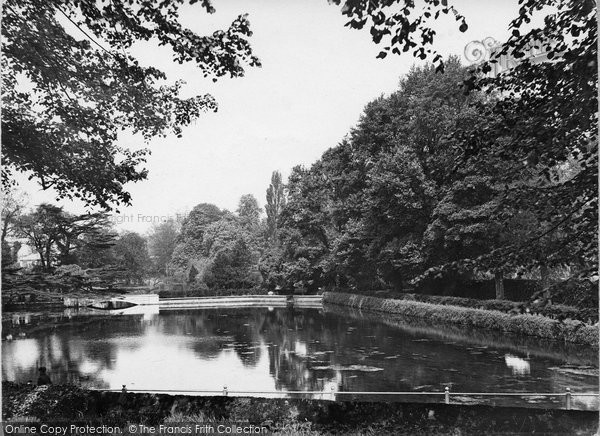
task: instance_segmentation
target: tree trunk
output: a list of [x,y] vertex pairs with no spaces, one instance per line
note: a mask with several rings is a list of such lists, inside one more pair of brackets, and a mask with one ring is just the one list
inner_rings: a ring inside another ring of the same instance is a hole
[[3,220],[1,236],[1,241],[2,245],[4,244],[8,230],[8,224],[9,226],[8,217]]
[[38,253],[40,258],[41,266],[43,271],[46,271],[46,264],[45,259],[43,253],[43,252],[38,250]]
[[52,244],[47,244],[45,251],[45,255],[46,263],[45,268],[46,272],[49,272],[51,268]]
[[549,269],[546,264],[541,264],[540,267],[541,282],[542,288],[545,297],[549,297],[549,293],[548,289],[550,284],[550,274]]
[[503,277],[503,273],[500,271],[496,271],[494,277],[495,281],[495,285],[496,299],[500,300],[504,300],[505,299],[505,295]]

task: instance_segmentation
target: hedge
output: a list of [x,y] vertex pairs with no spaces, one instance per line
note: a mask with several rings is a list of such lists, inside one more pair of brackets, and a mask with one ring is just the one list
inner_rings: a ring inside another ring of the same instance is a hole
[[513,315],[493,310],[487,310],[456,306],[435,304],[408,300],[394,300],[351,294],[326,292],[323,297],[323,303],[343,305],[359,309],[384,312],[411,318],[425,319],[433,323],[458,325],[469,328],[480,328],[575,343],[598,347],[598,328],[594,326],[589,326],[577,321],[558,321],[543,316],[526,314],[522,315]]
[[[452,305],[505,312],[509,312],[519,310],[524,307],[523,303],[519,303],[505,300],[483,300],[460,297],[417,294],[405,293],[403,294],[394,294],[392,299],[403,300],[410,300],[442,305]],[[581,309],[576,307],[559,304],[536,307],[533,304],[530,310],[535,313],[546,317],[552,318],[580,320],[586,322],[590,319],[593,323],[598,321],[598,312],[597,308],[591,309]]]

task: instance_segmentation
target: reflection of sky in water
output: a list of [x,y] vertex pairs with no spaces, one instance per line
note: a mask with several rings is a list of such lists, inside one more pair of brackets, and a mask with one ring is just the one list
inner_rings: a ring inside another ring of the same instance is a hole
[[17,368],[30,367],[37,368],[39,360],[39,348],[38,341],[34,339],[22,339],[6,345],[10,345],[2,348],[2,365],[3,379],[10,380],[17,380]]
[[294,345],[294,350],[297,355],[303,357],[307,355],[307,344],[300,341],[296,341]]
[[[326,399],[332,398],[332,392],[369,391],[442,391],[446,385],[456,392],[564,392],[568,386],[575,392],[597,392],[598,374],[597,365],[587,368],[582,364],[569,367],[567,359],[541,346],[536,349],[496,347],[454,337],[450,340],[407,328],[389,326],[377,321],[357,319],[342,315],[309,310],[264,309],[221,309],[153,312],[142,311],[132,316],[99,317],[94,321],[38,334],[34,337],[2,343],[2,379],[22,382],[37,378],[37,366],[47,366],[54,383],[76,383],[90,387],[120,389],[122,385],[138,390],[222,390],[225,385],[229,391],[321,391]],[[573,396],[573,404],[584,408],[597,406],[597,398]]]
[[529,375],[531,372],[531,368],[530,363],[526,360],[510,354],[505,354],[505,360],[507,367],[511,368],[513,375]]
[[119,349],[114,367],[102,371],[99,375],[112,388],[119,388],[124,384],[133,389],[166,389],[181,390],[194,389],[221,390],[225,385],[230,390],[256,390],[258,384],[264,390],[275,390],[274,380],[269,374],[269,362],[267,354],[263,353],[254,367],[245,366],[233,350],[225,350],[212,359],[199,359],[197,355],[185,346],[185,341],[172,341],[164,342],[160,336],[145,338],[140,348],[134,350]]

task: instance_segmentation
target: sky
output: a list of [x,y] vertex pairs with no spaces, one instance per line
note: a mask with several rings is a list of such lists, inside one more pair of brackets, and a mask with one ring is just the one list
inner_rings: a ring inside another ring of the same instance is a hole
[[[182,90],[183,97],[211,93],[220,105],[217,113],[207,113],[184,129],[182,139],[174,136],[153,140],[147,146],[153,151],[146,164],[149,174],[147,180],[125,186],[133,197],[132,206],[122,207],[112,217],[118,230],[144,232],[169,217],[181,216],[203,201],[234,212],[241,195],[252,193],[263,206],[272,171],[279,170],[285,179],[296,164],[308,166],[319,158],[325,150],[338,144],[357,122],[365,104],[381,95],[387,95],[397,89],[400,78],[417,62],[410,53],[378,59],[379,47],[372,42],[368,30],[357,31],[344,26],[348,19],[341,14],[339,6],[331,5],[325,0],[214,0],[216,14],[206,14],[199,4],[184,6],[181,15],[181,24],[200,34],[209,34],[220,28],[226,28],[239,14],[248,13],[253,35],[250,39],[254,53],[261,60],[262,68],[247,68],[245,78],[222,78],[216,83],[205,79],[194,65],[173,64],[170,49],[147,43],[134,45],[132,52],[143,65],[152,65],[166,72],[170,81],[181,79],[186,82]],[[490,36],[502,41],[508,37],[508,24],[518,11],[517,0],[455,0],[454,5],[467,18],[468,30],[461,34],[455,21],[446,17],[436,22],[437,37],[434,46],[444,57],[453,54],[462,56],[466,43]],[[80,214],[87,209],[80,203],[68,201],[56,202],[53,191],[43,191],[34,183],[19,176],[21,189],[27,193],[30,207],[45,201],[61,205],[68,211]],[[121,145],[138,148],[143,144],[140,138],[123,136]]]

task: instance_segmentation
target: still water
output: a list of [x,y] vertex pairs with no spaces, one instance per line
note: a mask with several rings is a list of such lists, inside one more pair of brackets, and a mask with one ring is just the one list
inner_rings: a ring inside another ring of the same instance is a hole
[[[2,342],[2,380],[23,382],[36,380],[38,366],[46,366],[54,383],[75,383],[86,387],[116,389],[126,385],[128,389],[186,391],[192,390],[237,391],[277,391],[284,395],[292,391],[316,391],[313,398],[352,399],[341,392],[442,392],[447,385],[453,393],[492,392],[530,392],[563,394],[568,386],[574,393],[598,393],[597,351],[573,347],[566,349],[557,345],[532,341],[524,342],[501,335],[497,337],[422,325],[406,324],[377,315],[358,314],[335,308],[314,309],[265,308],[156,310],[144,314],[112,316],[93,314],[60,316],[55,327],[30,331],[25,338]],[[450,400],[464,403],[475,402],[536,407],[564,407],[565,397],[468,397],[454,394]],[[598,409],[598,398],[573,396],[573,409]],[[371,396],[360,399],[411,400],[441,402],[444,396],[427,396],[420,397]],[[31,323],[18,314],[4,314],[3,329]]]

